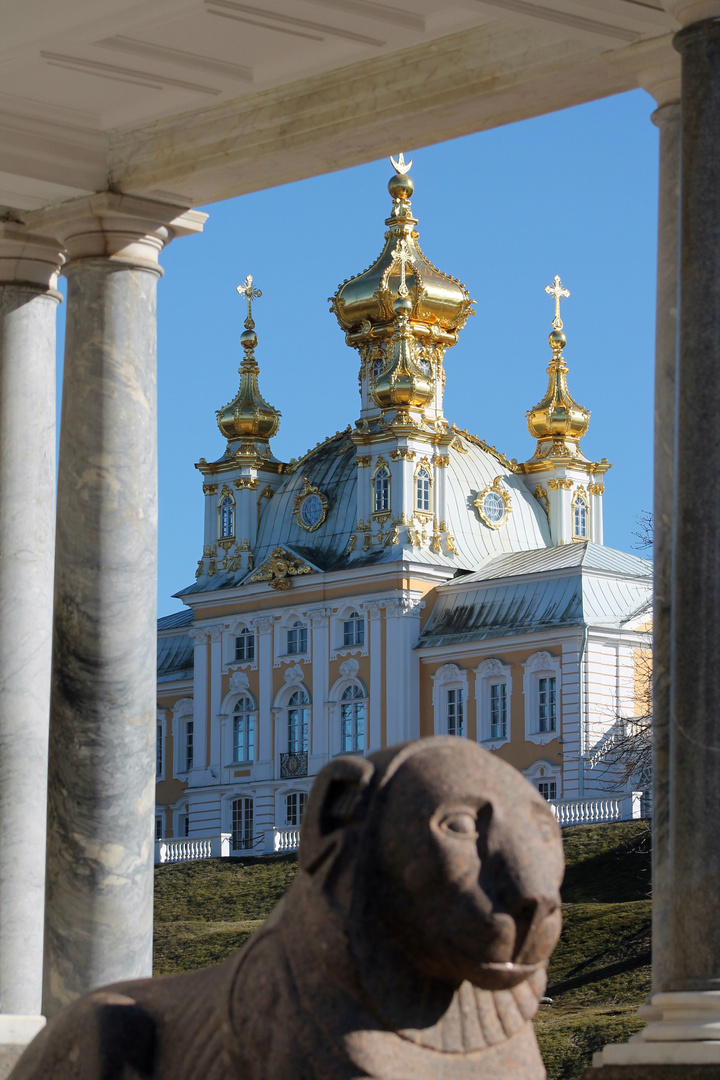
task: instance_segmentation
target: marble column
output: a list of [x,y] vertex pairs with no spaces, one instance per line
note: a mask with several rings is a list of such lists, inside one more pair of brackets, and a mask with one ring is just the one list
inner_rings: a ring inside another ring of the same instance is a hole
[[156,381],[156,285],[161,272],[157,259],[164,245],[175,236],[199,231],[206,215],[137,198],[103,193],[46,212],[44,222],[67,246],[68,300],[58,488],[54,629],[49,752],[47,877],[43,1009],[49,1017],[78,995],[104,983],[151,974],[154,788],[157,496]]
[[60,296],[55,286],[63,255],[56,240],[33,235],[22,225],[4,221],[0,226],[0,514],[0,761],[0,1043],[16,1043],[24,1025],[31,1037],[43,1023],[41,1014],[48,724],[50,685],[55,509],[55,364],[56,310]]

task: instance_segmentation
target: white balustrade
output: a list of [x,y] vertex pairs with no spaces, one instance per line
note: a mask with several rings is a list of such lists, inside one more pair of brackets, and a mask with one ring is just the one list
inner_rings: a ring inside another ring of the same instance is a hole
[[300,836],[300,827],[285,827],[283,828],[273,827],[273,850],[275,853],[280,852],[292,852],[297,850],[299,846]]
[[209,837],[190,837],[178,839],[160,839],[155,842],[155,864],[182,862],[208,858],[225,857],[229,856],[231,852],[230,846],[231,838],[231,833],[222,833]]
[[549,806],[561,826],[603,823],[636,819],[642,816],[641,806],[642,792],[633,792],[629,794],[595,798],[549,800]]

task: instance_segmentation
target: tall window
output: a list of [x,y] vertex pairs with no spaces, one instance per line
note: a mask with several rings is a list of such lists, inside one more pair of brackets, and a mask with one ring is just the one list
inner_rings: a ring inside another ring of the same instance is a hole
[[251,849],[253,845],[253,799],[245,797],[234,800],[232,804],[232,845],[234,850]]
[[177,837],[181,839],[189,836],[189,815],[187,807],[178,816],[177,820],[178,824]]
[[364,645],[364,618],[354,609],[343,623],[343,646],[349,646]]
[[383,358],[376,358],[372,364],[372,378],[377,379],[383,371],[384,363]]
[[374,488],[374,512],[381,512],[388,511],[390,507],[389,493],[390,477],[388,470],[384,465],[376,471],[373,482]]
[[416,509],[422,511],[428,512],[430,509],[430,476],[428,472],[425,468],[420,468],[416,475]]
[[578,539],[587,539],[587,519],[588,513],[586,499],[581,495],[577,495],[574,501],[573,536]]
[[556,705],[556,678],[548,676],[538,678],[538,732],[545,732],[555,731],[557,718]]
[[157,816],[155,822],[155,839],[160,840],[163,838],[164,826],[163,816]]
[[303,792],[294,792],[286,795],[286,825],[289,827],[298,827],[301,825],[307,801],[307,793]]
[[507,738],[507,687],[506,682],[492,683],[490,687],[490,739]]
[[194,760],[194,722],[192,718],[185,720],[184,739],[184,771],[187,772],[193,768]]
[[287,633],[287,654],[299,654],[307,652],[307,629],[300,620],[296,620]]
[[365,749],[366,700],[362,688],[356,685],[351,685],[344,690],[341,696],[341,746],[342,752],[348,752]]
[[308,752],[308,725],[309,711],[307,707],[309,701],[306,692],[302,689],[298,689],[291,695],[288,705],[288,751],[291,753]]
[[220,538],[227,538],[234,536],[234,504],[233,499],[229,496],[225,496],[220,503]]
[[540,781],[537,785],[539,793],[547,800],[555,800],[557,797],[557,781]]
[[255,659],[255,636],[253,631],[248,628],[243,628],[240,633],[235,639],[235,662],[252,661]]
[[161,721],[158,721],[156,727],[156,776],[161,776],[163,771],[163,726]]
[[462,688],[454,688],[447,691],[446,705],[447,707],[447,723],[449,735],[464,736],[464,697]]
[[255,718],[252,711],[253,704],[249,697],[241,697],[235,705],[233,720],[233,762],[244,762],[253,761],[255,756],[254,750],[255,746]]

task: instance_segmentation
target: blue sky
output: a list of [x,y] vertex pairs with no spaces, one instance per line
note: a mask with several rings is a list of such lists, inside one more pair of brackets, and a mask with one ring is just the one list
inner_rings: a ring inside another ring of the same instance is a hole
[[[477,302],[476,313],[446,356],[445,416],[521,461],[533,450],[524,415],[545,393],[553,303],[543,290],[557,272],[572,295],[563,305],[570,392],[593,413],[583,449],[590,459],[608,458],[614,464],[605,481],[605,543],[626,551],[635,549],[636,516],[652,506],[652,421],[657,195],[657,130],[649,119],[655,103],[641,90],[419,150],[404,143],[399,120],[398,148],[413,158],[413,213],[419,220],[420,244],[431,262],[464,282]],[[255,304],[261,391],[283,414],[273,445],[276,455],[287,460],[357,419],[357,353],[348,348],[326,301],[340,282],[364,270],[379,253],[391,201],[386,188],[393,168],[385,160],[211,205],[204,235],[174,241],[161,257],[166,273],[159,286],[159,615],[181,608],[171,594],[191,582],[202,547],[203,497],[195,461],[219,456],[224,446],[214,415],[236,393],[245,305],[234,289],[251,272],[264,296]]]

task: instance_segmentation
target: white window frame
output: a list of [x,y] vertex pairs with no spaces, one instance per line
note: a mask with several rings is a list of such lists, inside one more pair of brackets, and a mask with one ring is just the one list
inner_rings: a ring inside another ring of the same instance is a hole
[[546,759],[539,759],[526,769],[522,770],[524,775],[535,788],[539,790],[538,784],[546,782],[551,783],[555,783],[557,791],[556,798],[561,800],[562,796],[562,767],[558,763],[554,763]]
[[156,811],[155,818],[155,833],[154,838],[156,842],[165,838],[165,813],[163,809],[162,811]]
[[464,729],[462,737],[467,738],[468,734],[468,721],[470,701],[469,694],[468,671],[453,663],[445,663],[431,676],[433,687],[434,731],[436,735],[448,735],[448,704],[447,691],[460,688],[463,692],[463,709]]
[[[489,658],[482,661],[475,670],[476,678],[475,689],[478,741],[488,749],[496,749],[511,741],[512,733],[511,723],[512,685],[511,665],[507,664],[496,658]],[[504,685],[506,698],[506,736],[492,736],[492,685]]]
[[[186,767],[186,759],[185,754],[187,743],[187,734],[186,725],[188,721],[194,723],[194,701],[189,698],[183,698],[176,702],[173,708],[173,720],[172,724],[173,734],[173,745],[174,775],[179,778],[188,776],[190,771]],[[197,748],[195,740],[196,733],[193,729],[194,741],[194,753]]]
[[[340,692],[338,699],[339,749],[340,754],[357,753],[365,753],[368,748],[368,734],[369,700],[366,688],[360,679],[352,679],[347,682]],[[353,714],[351,718],[352,725],[351,740],[353,744],[348,748],[343,746],[343,709],[349,706],[352,708]],[[363,723],[362,746],[355,745],[358,741],[357,730],[357,718],[355,714],[358,702],[363,702]],[[354,696],[345,699],[344,695],[352,691]]]
[[[233,665],[242,666],[250,665],[255,663],[257,655],[257,634],[255,628],[245,625],[235,629],[233,636],[233,660],[231,661]],[[243,643],[245,654],[244,656],[238,656],[238,645],[239,641]],[[252,655],[246,655],[251,650]]]
[[[390,514],[392,502],[392,476],[390,466],[380,457],[376,463],[371,478],[371,497],[372,515],[381,514]],[[377,489],[376,484],[378,477],[384,469],[386,476],[386,499],[382,500],[387,502],[385,507],[378,507],[377,502]]]
[[[574,493],[571,505],[572,527],[572,537],[574,541],[580,542],[584,542],[590,539],[590,505],[588,496],[583,487],[579,488]],[[579,504],[583,505],[585,513],[584,520],[584,535],[579,533],[576,526],[576,518]]]
[[[255,805],[256,800],[253,792],[235,792],[228,796],[226,803],[229,813],[229,821],[230,845],[232,853],[243,852],[251,853],[254,849],[253,842],[256,835],[256,813],[257,809]],[[235,846],[235,830],[234,826],[236,802],[243,802],[242,815],[247,820],[247,802],[251,804],[251,824],[250,836],[244,839],[250,841],[249,845],[242,844],[239,846]]]
[[[554,656],[547,651],[542,650],[530,655],[523,665],[524,671],[523,687],[525,703],[525,735],[527,740],[539,745],[544,745],[561,737],[562,719],[562,664],[560,656]],[[546,678],[556,678],[556,725],[554,730],[542,732],[539,729],[540,680]]]
[[[331,652],[330,659],[334,660],[339,656],[368,656],[369,632],[368,618],[363,603],[350,601],[337,608],[334,613],[331,620],[330,636]],[[344,625],[353,611],[358,613],[363,622],[363,644],[344,645]]]
[[173,826],[173,839],[184,839],[189,836],[190,816],[190,809],[187,800],[183,799],[176,807],[173,812],[172,818]]
[[[156,773],[155,778],[157,783],[165,778],[166,768],[167,739],[166,713],[165,709],[157,708],[156,715]],[[158,758],[160,759],[160,769],[157,768]]]
[[[234,496],[224,488],[218,503],[218,523],[217,534],[219,540],[231,540],[235,538],[236,532],[236,504]],[[223,528],[223,509],[228,503],[230,506],[230,530],[226,532]]]

